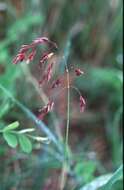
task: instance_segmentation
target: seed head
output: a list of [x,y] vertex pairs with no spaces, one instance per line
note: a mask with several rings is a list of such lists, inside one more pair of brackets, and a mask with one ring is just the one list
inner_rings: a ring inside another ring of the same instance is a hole
[[40,113],[38,117],[39,119],[43,119],[45,116],[47,114],[53,110],[54,102],[53,101],[49,101],[48,104],[38,111],[40,112]]
[[18,64],[18,62],[21,62],[25,60],[25,53],[18,53],[17,55],[13,60],[13,64]]
[[79,76],[85,73],[83,71],[79,69],[75,69],[75,72],[77,76]]
[[26,60],[27,65],[28,64],[32,61],[33,61],[36,54],[36,50],[35,49],[33,50],[32,51],[28,56]]
[[46,53],[41,56],[40,61],[40,67],[41,67],[43,63],[46,63],[44,62],[51,58],[54,54],[53,52],[50,53]]

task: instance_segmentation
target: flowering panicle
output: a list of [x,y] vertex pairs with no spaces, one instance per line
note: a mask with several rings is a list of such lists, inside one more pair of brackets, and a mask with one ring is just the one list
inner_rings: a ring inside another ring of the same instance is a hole
[[[53,42],[48,39],[49,38],[43,37],[39,37],[32,41],[32,43],[24,45],[22,45],[18,53],[13,60],[13,64],[17,64],[20,62],[24,61],[28,64],[33,61],[36,55],[37,51],[37,46],[39,45],[43,45],[45,44],[49,46],[50,47],[57,49],[57,47],[56,43]],[[51,80],[52,76],[52,74],[54,62],[47,64],[46,70],[45,70],[42,78],[39,82],[39,84],[41,87],[43,83],[47,83]],[[49,101],[46,106],[45,106],[41,109],[38,111],[40,112],[38,116],[39,119],[43,119],[45,115],[53,110],[54,103],[53,101]],[[41,55],[39,64],[40,68],[54,55],[54,54],[50,49],[50,51],[45,53]],[[62,81],[59,76],[59,78],[54,81],[53,82],[51,85],[51,89],[54,89],[58,87],[62,86]],[[83,112],[85,108],[86,104],[85,100],[78,90],[77,90],[80,96],[80,111]],[[75,71],[76,76],[80,76],[85,73],[84,72],[78,68],[76,68]],[[62,88],[65,89],[65,87]],[[71,86],[70,87],[71,89]]]

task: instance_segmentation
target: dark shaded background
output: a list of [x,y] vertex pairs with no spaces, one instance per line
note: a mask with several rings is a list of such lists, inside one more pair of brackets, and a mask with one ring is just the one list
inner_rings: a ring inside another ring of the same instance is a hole
[[[59,48],[54,57],[57,63],[55,76],[60,76],[63,72],[64,67],[62,63],[63,57],[68,59],[68,65],[70,69],[70,74],[71,80],[80,90],[86,100],[86,111],[82,114],[79,110],[79,98],[75,91],[71,91],[71,110],[70,117],[71,123],[69,135],[69,141],[70,147],[73,153],[70,163],[72,167],[72,171],[68,175],[67,185],[65,189],[79,189],[83,186],[99,176],[110,173],[119,167],[122,161],[122,144],[121,140],[122,132],[122,59],[122,0],[106,0],[102,1],[98,0],[32,0],[28,1],[20,0],[5,0],[0,2],[0,84],[10,91],[11,95],[16,97],[21,103],[25,105],[36,115],[39,108],[44,105],[47,96],[53,96],[46,86],[41,90],[37,88],[37,81],[41,74],[36,66],[38,62],[38,57],[27,67],[19,65],[13,67],[12,60],[22,44],[30,43],[34,39],[40,36],[46,36],[57,43]],[[41,189],[46,190],[59,190],[59,178],[61,171],[61,163],[56,159],[57,155],[54,145],[48,145],[34,144],[33,152],[30,155],[26,155],[17,148],[16,150],[8,147],[0,135],[0,190],[37,190]],[[17,119],[20,123],[22,128],[26,128],[34,126],[34,125],[6,94],[0,88],[0,128]],[[54,134],[58,135],[60,139],[64,136],[66,121],[66,92],[62,92],[56,99],[56,103],[54,116],[47,115],[44,121]],[[74,78],[73,68],[81,68],[86,73],[82,77]],[[121,190],[121,182],[115,185],[116,190]],[[63,79],[66,84],[66,76],[63,75]],[[47,149],[51,149],[51,154],[48,153]],[[54,91],[54,96],[57,92],[58,91]]]

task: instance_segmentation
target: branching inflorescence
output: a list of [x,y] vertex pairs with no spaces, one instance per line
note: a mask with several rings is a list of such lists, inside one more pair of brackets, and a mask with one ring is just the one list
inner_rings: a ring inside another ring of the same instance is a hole
[[[17,64],[23,61],[28,64],[34,60],[37,52],[37,47],[40,45],[48,45],[50,48],[51,46],[50,51],[43,53],[42,54],[40,58],[39,64],[39,68],[42,68],[45,64],[54,54],[51,50],[57,49],[57,47],[56,43],[53,42],[48,39],[49,38],[44,37],[40,37],[36,39],[30,44],[26,45],[22,45],[18,53],[14,59],[13,60],[13,64]],[[45,71],[43,71],[42,79],[37,83],[39,83],[39,87],[42,87],[42,85],[48,83],[52,78],[53,65],[56,63],[52,62],[45,67]],[[38,118],[42,120],[46,114],[52,111],[54,106],[54,101],[49,98],[49,102],[43,108],[39,109],[39,113]],[[84,99],[79,90],[75,87],[70,85],[69,88],[72,88],[76,90],[78,93],[80,97],[79,102],[80,100],[80,111],[83,112],[86,104]],[[61,87],[64,89],[68,88],[68,85],[67,87],[63,87],[62,86],[62,81],[60,77],[59,78],[49,84],[51,89],[58,88],[56,87]],[[76,76],[80,76],[85,73],[77,67],[75,70],[75,74]],[[67,65],[65,65],[65,71],[69,73]]]

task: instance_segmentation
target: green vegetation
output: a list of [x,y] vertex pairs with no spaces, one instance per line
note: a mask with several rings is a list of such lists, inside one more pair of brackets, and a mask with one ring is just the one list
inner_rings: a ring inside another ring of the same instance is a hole
[[[106,0],[102,1],[98,0],[62,0],[58,1],[40,0],[21,1],[9,0],[0,0],[0,190],[63,190],[103,190],[123,190],[122,159],[122,113],[123,109],[122,92],[123,79],[122,74],[123,51],[122,46],[122,0]],[[44,70],[39,70],[39,60],[43,52],[51,48],[44,45],[38,47],[37,54],[35,58],[28,66],[24,61],[17,64],[12,64],[14,58],[17,54],[21,45],[29,44],[38,37],[47,37],[58,45],[58,49],[51,51],[55,54],[47,61],[56,63],[53,69],[52,81],[58,78],[62,78],[64,86],[68,86],[65,70],[65,63],[69,70],[70,90],[60,90],[60,87],[51,90],[49,87],[51,80],[40,88],[38,82],[43,76]],[[40,109],[47,105],[50,96],[54,101],[54,109],[41,120],[37,118]],[[74,90],[74,86],[80,91],[86,102],[86,107],[83,113],[80,112],[80,105],[79,94]],[[83,75],[76,77],[74,70],[78,68],[85,72]],[[65,134],[67,125],[69,125],[69,134]]]

